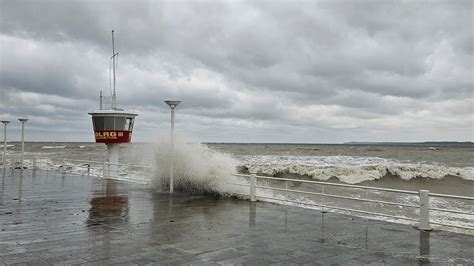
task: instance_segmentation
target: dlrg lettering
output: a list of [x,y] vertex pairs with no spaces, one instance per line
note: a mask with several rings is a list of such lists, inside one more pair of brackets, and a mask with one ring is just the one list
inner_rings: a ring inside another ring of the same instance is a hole
[[117,132],[113,131],[107,132],[109,131],[104,131],[102,132],[95,132],[96,139],[97,138],[101,139],[104,138],[112,138],[123,137],[123,132]]

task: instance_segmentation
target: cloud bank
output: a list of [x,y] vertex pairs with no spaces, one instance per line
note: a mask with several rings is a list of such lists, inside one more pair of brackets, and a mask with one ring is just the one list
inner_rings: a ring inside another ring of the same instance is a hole
[[[91,123],[87,112],[98,108],[98,90],[109,92],[109,60],[111,53],[110,30],[116,31],[116,47],[119,52],[117,86],[119,107],[139,112],[135,128],[135,141],[152,141],[159,132],[169,132],[169,110],[162,100],[177,99],[184,101],[177,112],[177,130],[202,141],[229,142],[304,142],[473,140],[473,42],[473,1],[204,1],[13,1],[1,0],[0,39],[0,118],[16,119],[21,116],[30,117],[28,137],[33,140],[93,141]],[[19,123],[12,123],[13,136],[18,140]]]

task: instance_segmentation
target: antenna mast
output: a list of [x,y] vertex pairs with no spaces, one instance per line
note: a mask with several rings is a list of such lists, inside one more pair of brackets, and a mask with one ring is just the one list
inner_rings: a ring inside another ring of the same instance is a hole
[[111,58],[113,62],[113,69],[112,67],[113,75],[113,90],[111,107],[112,109],[116,109],[116,75],[115,71],[116,63],[115,59],[117,55],[118,57],[118,51],[117,53],[115,52],[114,41],[114,30],[112,30],[112,46],[113,54]]

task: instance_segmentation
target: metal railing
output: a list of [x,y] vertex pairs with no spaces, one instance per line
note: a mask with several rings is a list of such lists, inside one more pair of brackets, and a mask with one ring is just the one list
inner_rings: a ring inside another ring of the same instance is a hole
[[[308,205],[320,207],[323,211],[332,209],[335,210],[385,217],[409,221],[418,223],[418,228],[422,230],[432,230],[431,225],[443,226],[469,230],[474,230],[474,227],[431,221],[430,220],[430,212],[439,212],[469,215],[474,217],[474,213],[460,210],[430,207],[430,197],[466,200],[474,202],[474,197],[432,193],[427,190],[412,191],[355,185],[296,179],[270,177],[268,176],[259,176],[255,174],[234,174],[234,176],[240,177],[248,179],[248,184],[232,183],[233,185],[249,187],[249,194],[243,194],[250,197],[250,201],[255,201],[259,200],[266,201],[287,202],[302,205]],[[375,203],[413,208],[419,209],[419,218],[414,218],[384,213],[352,208],[328,205],[315,202],[309,203],[291,199],[287,196],[284,198],[279,198],[266,195],[259,195],[259,190],[266,190],[319,196],[323,202],[325,198],[331,198],[348,200],[371,203]],[[339,187],[353,189],[361,189],[366,191],[366,196],[369,191],[389,192],[410,195],[417,195],[419,199],[418,205],[365,198],[359,198],[341,195],[324,193],[324,187]],[[299,190],[295,189],[288,189],[288,182],[296,183],[317,185],[321,188],[321,192]],[[285,188],[259,184],[256,180],[267,180],[285,183]]]
[[[48,171],[57,170],[63,173],[76,174],[85,174],[91,176],[115,179],[123,181],[138,182],[148,184],[151,178],[143,178],[146,177],[151,177],[153,174],[153,166],[130,164],[117,164],[101,161],[70,159],[52,159],[50,158],[24,157],[31,162],[31,169],[34,170],[40,169]],[[20,167],[18,164],[18,158],[11,156],[9,162],[12,169]],[[83,171],[75,171],[75,168],[83,169]],[[113,170],[111,166],[116,166],[117,170]],[[59,165],[59,167],[54,167],[55,165]]]
[[[431,212],[436,212],[468,215],[474,217],[474,213],[461,210],[440,208],[430,206],[430,197],[449,199],[472,201],[474,207],[474,197],[434,193],[427,190],[412,191],[395,189],[326,182],[307,180],[261,176],[254,174],[233,174],[234,176],[247,179],[249,184],[235,183],[228,183],[232,185],[249,187],[249,194],[241,194],[249,197],[250,201],[255,201],[259,200],[266,201],[286,202],[296,204],[302,206],[315,206],[320,207],[322,211],[331,210],[335,210],[390,218],[412,222],[416,222],[421,230],[431,230],[433,225],[450,227],[474,231],[474,227],[468,226],[445,223],[434,221],[430,221],[430,216]],[[55,160],[48,158],[38,160],[36,157],[29,157],[32,163],[32,169],[55,170],[59,170],[65,173],[76,174],[68,167],[68,163],[80,163],[73,166],[85,169],[83,174],[104,178],[110,178],[124,181],[149,183],[153,174],[153,167],[145,165],[123,164],[115,164],[101,161],[70,159]],[[419,209],[419,216],[415,218],[354,208],[337,206],[315,202],[304,202],[291,199],[287,196],[284,198],[280,198],[264,195],[259,192],[264,190],[300,194],[304,195],[319,196],[322,202],[327,198],[340,199],[345,200],[411,208]],[[418,197],[418,204],[401,203],[375,199],[371,199],[367,197],[369,191],[373,191],[395,193],[416,196]],[[362,198],[344,195],[332,194],[325,192],[325,187],[334,187],[365,190],[366,197]],[[292,189],[287,185],[290,183],[295,183],[316,185],[320,187],[321,192]],[[284,187],[278,187],[262,184],[265,180],[267,181],[284,182]],[[17,164],[18,158],[10,157],[10,164],[13,169]],[[121,170],[112,171],[110,166],[114,166],[121,167]],[[60,165],[60,168],[54,169],[53,165]]]

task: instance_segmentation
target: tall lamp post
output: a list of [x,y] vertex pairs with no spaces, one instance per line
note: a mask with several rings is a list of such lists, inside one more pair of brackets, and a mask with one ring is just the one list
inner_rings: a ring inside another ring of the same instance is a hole
[[21,169],[24,169],[24,129],[25,123],[29,120],[25,118],[24,118],[17,119],[21,122],[22,126],[22,127],[21,146]]
[[165,103],[170,106],[171,110],[171,154],[170,173],[170,193],[173,193],[174,187],[173,189],[174,181],[174,134],[175,114],[174,110],[181,102],[182,101],[170,100],[166,100]]
[[7,124],[11,122],[7,120],[3,120],[1,121],[4,125],[4,144],[3,149],[4,147],[3,156],[3,166],[5,169],[6,165],[6,157],[7,141]]

